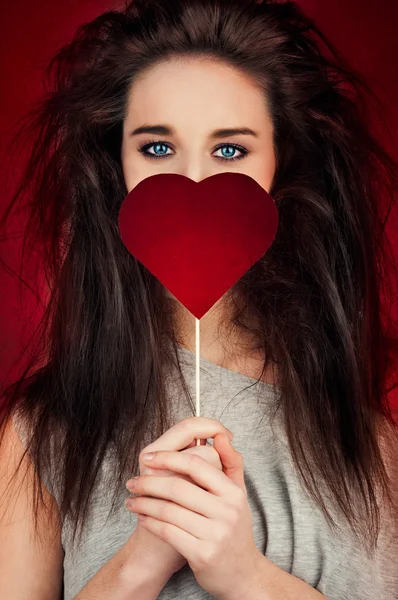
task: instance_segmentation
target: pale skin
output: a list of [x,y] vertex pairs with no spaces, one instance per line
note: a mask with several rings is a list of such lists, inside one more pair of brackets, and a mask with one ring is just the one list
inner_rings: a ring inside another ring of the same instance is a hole
[[[197,182],[221,172],[234,172],[243,173],[251,177],[269,193],[276,169],[276,162],[273,141],[273,126],[263,94],[246,75],[218,61],[190,57],[170,60],[153,67],[136,81],[130,91],[126,117],[124,121],[121,159],[126,186],[129,192],[143,179],[159,173],[174,173],[183,175]],[[224,295],[200,321],[200,356],[222,367],[273,384],[276,377],[271,364],[261,376],[264,361],[262,354],[252,350],[250,340],[237,330],[227,332],[229,310]],[[168,296],[173,300],[179,344],[195,353],[195,318],[169,291]],[[138,128],[163,124],[171,129],[172,133],[131,133]],[[228,134],[215,138],[212,133],[218,129],[251,129],[255,134]],[[140,153],[139,148],[152,142],[156,142]]]
[[[222,63],[191,57],[177,60],[173,59],[153,67],[134,83],[129,98],[126,118],[124,122],[121,158],[127,188],[129,192],[144,178],[161,173],[177,173],[198,181],[225,171],[245,173],[256,180],[266,191],[270,191],[276,167],[272,123],[261,91],[245,75]],[[222,471],[199,455],[159,449],[161,445],[185,426],[186,441],[198,438],[200,424],[208,419],[193,417],[177,424],[141,452],[140,460],[151,469],[167,470],[188,476],[191,481],[171,476],[144,475],[135,479],[135,488],[127,484],[127,489],[140,496],[130,500],[129,510],[146,516],[140,525],[169,544],[187,560],[199,585],[215,598],[227,600],[249,597],[253,600],[317,600],[325,597],[304,582],[276,566],[257,549],[253,537],[251,512],[245,487],[243,457],[231,444],[224,434],[215,435],[213,443],[222,463]],[[262,367],[262,357],[250,352],[250,340],[243,339],[241,331],[229,333],[227,352],[225,340],[214,331],[222,331],[222,324],[228,320],[228,308],[223,298],[201,320],[201,356],[214,363],[253,377],[258,377]],[[175,313],[180,343],[193,352],[195,348],[195,322],[193,316],[169,294],[175,303]],[[215,138],[213,134],[216,130],[249,128],[257,134],[230,134]],[[166,125],[172,131],[131,134],[137,127]],[[274,382],[273,372],[270,368],[261,379],[267,382]],[[151,143],[145,151],[160,158],[147,158],[138,148]],[[155,450],[155,459],[145,463],[144,454]],[[242,149],[234,148],[230,144],[237,144]]]

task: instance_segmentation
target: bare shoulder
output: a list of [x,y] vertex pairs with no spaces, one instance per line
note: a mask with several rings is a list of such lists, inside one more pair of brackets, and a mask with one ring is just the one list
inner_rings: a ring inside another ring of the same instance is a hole
[[18,600],[29,598],[33,600],[53,600],[60,597],[62,588],[64,554],[61,541],[61,531],[58,507],[52,496],[43,485],[43,497],[47,510],[38,503],[38,531],[34,530],[33,503],[33,490],[34,468],[28,455],[24,457],[16,477],[15,472],[25,450],[11,417],[5,425],[2,434],[0,446],[0,537],[2,541],[0,545],[0,598],[12,598]]

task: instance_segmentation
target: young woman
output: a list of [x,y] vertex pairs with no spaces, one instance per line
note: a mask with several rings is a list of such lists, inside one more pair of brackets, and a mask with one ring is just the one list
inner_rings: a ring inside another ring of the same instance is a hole
[[[395,271],[385,233],[384,202],[390,211],[398,183],[398,166],[368,131],[367,88],[297,4],[247,0],[136,0],[119,12],[111,11],[80,27],[72,41],[59,51],[49,67],[54,87],[30,113],[14,139],[22,144],[33,131],[35,140],[25,174],[5,216],[3,226],[26,194],[30,201],[25,244],[30,253],[39,249],[46,278],[46,306],[35,341],[33,356],[21,378],[4,391],[0,468],[3,482],[0,557],[0,597],[44,599],[207,598],[315,599],[390,600],[398,596],[398,523],[396,455],[397,427],[387,398],[394,334],[380,295],[388,291],[388,274]],[[125,196],[143,179],[159,173],[177,173],[198,181],[224,171],[243,173],[255,179],[275,200],[279,215],[278,235],[268,251],[201,320],[201,415],[194,418],[194,318],[124,247],[118,231],[118,215]],[[138,495],[129,510],[125,504],[127,479],[143,474],[132,491]],[[151,470],[143,455],[148,450],[159,451]],[[197,438],[213,442],[194,449]],[[234,434],[233,447],[223,434],[229,430]]]

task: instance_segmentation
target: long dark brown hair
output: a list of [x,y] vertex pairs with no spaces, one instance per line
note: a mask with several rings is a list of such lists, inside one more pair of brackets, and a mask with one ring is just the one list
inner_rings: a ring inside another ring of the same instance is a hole
[[28,219],[24,234],[24,267],[31,256],[38,255],[48,290],[43,315],[31,341],[31,355],[18,378],[3,390],[2,428],[16,409],[30,422],[32,435],[27,448],[35,464],[34,509],[37,516],[42,469],[47,463],[50,438],[54,438],[62,520],[67,514],[74,522],[73,541],[80,523],[80,534],[90,510],[90,495],[105,454],[112,445],[118,457],[112,511],[120,488],[137,468],[139,452],[171,426],[164,371],[178,351],[166,288],[126,250],[120,238],[116,219],[127,191],[121,167],[120,150],[129,89],[145,69],[169,58],[186,55],[218,59],[254,77],[268,101],[273,122],[277,168],[270,193],[279,208],[279,230],[270,249],[231,290],[237,309],[231,323],[251,332],[265,355],[264,370],[271,361],[279,367],[281,391],[279,407],[294,462],[302,481],[331,524],[337,525],[325,503],[322,486],[369,549],[375,549],[380,525],[379,486],[390,506],[395,507],[380,432],[396,431],[396,422],[388,399],[397,341],[388,303],[396,276],[394,258],[384,229],[398,189],[398,165],[369,127],[372,114],[382,113],[381,101],[296,3],[246,0],[135,0],[119,11],[111,10],[80,26],[72,40],[58,51],[46,69],[46,93],[22,120],[8,150],[15,160],[14,145],[33,143],[23,175],[0,224],[4,227],[25,196]]

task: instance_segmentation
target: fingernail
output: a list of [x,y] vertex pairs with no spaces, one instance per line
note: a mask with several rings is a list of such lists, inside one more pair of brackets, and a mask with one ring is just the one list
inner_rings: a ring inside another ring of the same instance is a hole
[[153,459],[155,454],[153,453],[147,453],[143,455],[143,460],[145,461],[149,461]]
[[135,487],[135,486],[138,482],[135,480],[138,478],[134,478],[129,480],[126,482],[126,488],[130,490],[131,489]]

